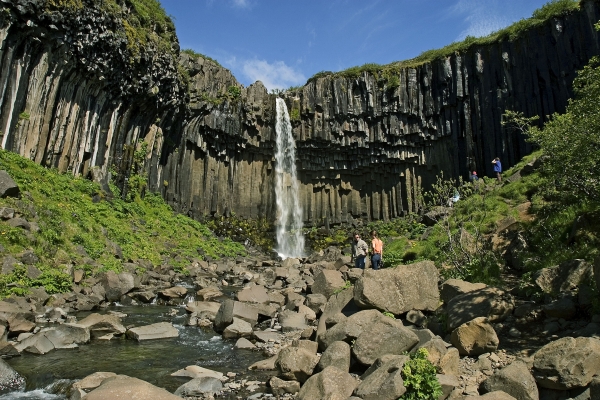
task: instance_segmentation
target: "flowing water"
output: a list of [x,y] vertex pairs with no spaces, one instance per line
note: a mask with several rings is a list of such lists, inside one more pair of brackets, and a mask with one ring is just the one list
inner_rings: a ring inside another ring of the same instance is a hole
[[[114,339],[110,341],[93,340],[88,344],[84,344],[75,349],[65,349],[55,350],[44,355],[37,355],[25,353],[21,356],[6,360],[10,365],[26,379],[26,387],[24,392],[14,392],[0,396],[0,400],[66,399],[67,388],[75,381],[98,371],[112,372],[138,378],[173,392],[180,386],[187,382],[189,378],[173,377],[169,374],[190,365],[197,365],[224,373],[233,372],[244,374],[245,379],[267,380],[265,373],[248,371],[247,366],[266,357],[258,352],[233,348],[235,341],[222,339],[220,335],[209,329],[186,326],[187,315],[184,309],[179,306],[177,316],[169,316],[173,307],[154,305],[148,306],[115,307],[116,311],[127,314],[122,320],[124,326],[138,326],[167,321],[173,323],[180,333],[179,338],[161,339],[139,342],[129,339]],[[77,314],[78,320],[83,318],[90,312]],[[230,398],[236,398],[236,394],[232,393]]]
[[277,239],[277,251],[282,258],[295,257],[301,257],[304,252],[304,237],[302,232],[303,220],[302,211],[299,200],[299,189],[296,168],[295,142],[293,137],[291,125],[286,104],[282,98],[276,98],[276,109],[277,115],[276,124],[275,185],[275,189],[277,209],[276,231]]

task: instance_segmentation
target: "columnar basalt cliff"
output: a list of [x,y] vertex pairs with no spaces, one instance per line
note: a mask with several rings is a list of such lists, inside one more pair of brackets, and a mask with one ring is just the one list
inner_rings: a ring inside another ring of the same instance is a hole
[[[259,82],[244,89],[229,72],[211,60],[182,53],[176,66],[177,41],[173,38],[170,52],[146,45],[135,58],[122,20],[90,0],[73,16],[66,10],[49,9],[44,0],[0,0],[0,127],[3,147],[43,164],[85,175],[95,171],[118,173],[123,190],[132,173],[147,177],[148,190],[159,191],[176,210],[197,218],[234,212],[240,216],[274,218],[273,157],[275,134],[275,97]],[[465,177],[471,168],[491,176],[491,158],[499,156],[507,168],[531,150],[523,136],[499,124],[505,110],[523,111],[526,115],[546,116],[565,109],[575,74],[594,55],[600,54],[600,35],[592,27],[600,18],[600,1],[583,1],[581,11],[552,20],[521,35],[520,39],[481,46],[413,68],[399,69],[396,82],[366,72],[354,78],[325,76],[310,81],[303,88],[283,94],[292,116],[297,147],[301,199],[306,223],[318,225],[350,222],[356,219],[388,219],[419,209],[418,194],[443,171],[445,177]],[[120,16],[132,12],[122,0]],[[169,31],[169,25],[156,28],[159,35]],[[146,160],[135,160],[141,150]]]

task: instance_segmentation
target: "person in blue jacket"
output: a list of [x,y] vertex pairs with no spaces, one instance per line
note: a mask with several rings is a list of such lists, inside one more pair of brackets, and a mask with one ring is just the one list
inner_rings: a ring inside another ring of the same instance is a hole
[[498,182],[501,182],[502,178],[501,177],[502,170],[502,166],[499,158],[497,156],[492,162],[493,165],[494,163],[494,171],[496,174],[496,175]]

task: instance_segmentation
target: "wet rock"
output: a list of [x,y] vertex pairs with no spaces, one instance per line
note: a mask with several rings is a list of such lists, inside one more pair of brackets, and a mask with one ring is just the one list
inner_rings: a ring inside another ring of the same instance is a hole
[[135,340],[139,341],[170,338],[179,336],[179,331],[169,322],[162,322],[149,325],[132,328],[127,330],[127,336]]
[[301,388],[298,394],[298,400],[325,399],[345,399],[351,396],[357,384],[356,380],[348,373],[340,370],[333,366],[329,366],[322,371],[310,377]]
[[25,379],[19,375],[17,371],[16,371],[8,364],[4,360],[0,359],[0,395],[5,393],[22,389],[25,387]]
[[451,342],[458,350],[461,355],[468,355],[473,356],[495,351],[499,344],[498,338],[493,328],[484,317],[479,317],[461,325],[452,332],[451,337]]
[[90,340],[90,332],[88,328],[79,324],[64,323],[50,328],[46,328],[39,333],[43,334],[53,345],[57,349],[70,348],[77,347],[78,344],[88,343]]
[[[354,301],[360,308],[374,308],[398,315],[411,310],[435,310],[439,305],[438,272],[433,262],[425,261],[417,263],[377,271],[365,270],[364,274],[356,283],[354,289]],[[397,296],[399,292],[403,296]]]
[[524,362],[516,361],[506,367],[498,371],[493,375],[487,379],[480,385],[484,393],[500,390],[520,400],[539,400],[539,392],[534,378],[530,372],[528,367]]
[[109,334],[113,334],[120,335],[126,332],[126,328],[122,324],[120,318],[114,315],[93,313],[77,323],[86,327],[90,330],[91,338],[97,338]]
[[588,385],[595,375],[600,375],[600,339],[581,337],[577,338],[565,337],[552,342],[544,346],[534,354],[534,365],[533,374],[539,386],[550,389],[566,390],[575,387],[583,387]]

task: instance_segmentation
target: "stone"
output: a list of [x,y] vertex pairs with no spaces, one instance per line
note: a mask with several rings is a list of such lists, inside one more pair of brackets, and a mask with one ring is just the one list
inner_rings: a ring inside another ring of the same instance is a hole
[[406,321],[407,321],[416,326],[421,327],[422,327],[427,325],[427,318],[422,312],[418,310],[410,310],[406,315]]
[[164,389],[157,387],[139,379],[130,377],[123,375],[105,378],[99,386],[87,394],[85,400],[129,399],[160,400],[181,400],[181,397],[172,394]]
[[345,372],[333,366],[329,366],[322,371],[310,377],[301,388],[297,396],[298,400],[329,399],[329,400],[340,399],[346,399],[351,396],[357,385],[356,380],[347,372]]
[[365,373],[361,378],[362,382],[358,386],[354,394],[364,400],[395,400],[401,397],[406,391],[402,377],[402,369],[405,362],[409,360],[409,356],[389,356],[384,359],[377,360]]
[[457,377],[453,375],[435,374],[442,388],[442,395],[437,400],[443,400],[449,397],[453,390],[461,385]]
[[194,301],[186,304],[186,310],[191,313],[196,313],[196,316],[200,319],[205,318],[214,321],[218,312],[222,304],[216,302],[202,301]]
[[40,332],[28,337],[15,345],[15,349],[20,352],[26,351],[35,354],[45,354],[55,349],[53,343],[45,336],[43,332]]
[[107,300],[112,302],[119,301],[124,294],[126,294],[135,287],[134,279],[132,274],[125,272],[118,274],[112,271],[107,271],[100,276],[100,282],[105,291],[105,295]]
[[484,393],[500,390],[520,400],[539,400],[539,393],[536,382],[527,365],[521,361],[515,361],[497,372],[482,382],[481,387]]
[[314,311],[308,307],[301,304],[298,308],[298,313],[304,315],[306,321],[307,321],[311,322],[316,320],[316,315]]
[[311,292],[314,294],[321,294],[328,298],[337,290],[342,288],[345,284],[345,280],[343,279],[342,275],[339,271],[335,270],[322,270],[314,276],[315,281],[311,287]]
[[201,301],[209,302],[213,299],[223,296],[223,292],[216,287],[212,286],[198,290],[196,293],[196,297]]
[[255,349],[256,347],[253,343],[248,340],[248,339],[242,337],[238,339],[234,346],[235,348],[240,349]]
[[201,378],[208,377],[215,378],[220,380],[224,380],[224,376],[223,373],[195,365],[192,365],[177,371],[171,374],[171,376],[188,377],[195,379],[196,378]]
[[258,361],[254,363],[248,367],[248,370],[275,370],[276,368],[275,364],[278,357],[278,355],[269,358],[265,360]]
[[126,328],[122,324],[120,318],[114,315],[93,313],[78,322],[78,324],[87,327],[90,331],[92,339],[109,334],[113,334],[120,335],[126,333]]
[[455,297],[469,292],[487,287],[487,285],[480,283],[472,283],[457,279],[448,279],[442,284],[440,293],[440,297],[442,301],[446,304]]
[[498,348],[499,342],[497,335],[493,328],[484,317],[479,317],[461,325],[452,332],[451,337],[451,342],[458,350],[461,355],[466,355],[473,356],[495,351]]
[[140,341],[158,339],[163,339],[177,337],[179,336],[179,331],[169,322],[162,322],[128,329],[127,332],[127,336],[135,340]]
[[237,292],[237,297],[238,301],[244,302],[257,303],[269,303],[270,301],[267,291],[264,286],[255,285],[250,287],[249,287]]
[[289,381],[283,380],[275,376],[270,379],[269,384],[271,388],[274,395],[280,397],[278,396],[283,396],[286,394],[297,394],[300,390],[300,383],[297,381]]
[[495,391],[493,392],[487,393],[481,396],[474,395],[470,395],[462,398],[464,399],[461,400],[519,400],[521,399],[517,399],[510,395],[502,391]]
[[80,389],[84,391],[83,393],[86,393],[92,389],[97,388],[104,380],[108,378],[117,376],[117,373],[107,372],[96,372],[91,374],[76,382],[72,385],[72,389],[76,390]]
[[[384,316],[378,310],[363,310],[352,315],[341,322],[336,324],[329,329],[325,330],[322,334],[318,334],[317,337],[320,349],[324,350],[332,343],[336,341],[343,341],[350,343],[358,338],[364,331],[368,331],[370,327],[386,318],[392,320],[388,317]],[[323,315],[320,319],[323,320]]]
[[226,327],[223,331],[223,338],[236,338],[241,337],[248,336],[252,334],[252,326],[248,322],[238,318],[234,316],[232,324]]
[[11,197],[16,198],[20,197],[20,190],[18,186],[6,170],[0,170],[0,198],[4,198]]
[[272,341],[270,342],[277,342],[277,343],[281,341],[283,336],[279,333],[274,331],[254,331],[252,335],[255,338],[259,341],[265,343]]
[[300,382],[305,382],[312,374],[314,369],[319,361],[319,357],[305,349],[294,347],[286,347],[280,351],[275,362],[275,366],[278,370],[281,377],[288,380],[296,380]]
[[221,304],[215,317],[214,322],[214,329],[218,332],[222,332],[225,328],[233,323],[233,313],[235,302],[230,299],[225,299]]
[[279,322],[282,328],[282,332],[289,332],[299,330],[304,330],[309,327],[306,323],[306,319],[305,315],[289,310],[285,310],[279,314]]
[[565,297],[543,306],[542,308],[546,316],[550,318],[562,318],[566,320],[570,320],[575,316],[576,312],[576,305],[574,301],[567,297]]
[[583,283],[591,281],[592,277],[592,265],[584,260],[578,259],[566,261],[557,266],[542,269],[534,275],[535,284],[545,293],[557,293],[576,288]]
[[174,394],[181,397],[197,397],[202,396],[208,394],[218,393],[223,390],[223,386],[222,381],[218,379],[213,377],[201,377],[199,378],[195,378],[182,385],[176,390]]
[[358,336],[352,347],[352,352],[355,358],[361,363],[365,365],[370,365],[378,358],[384,355],[400,355],[410,350],[417,344],[419,340],[416,334],[402,325],[401,321],[386,317],[371,325]]
[[75,345],[76,345],[90,342],[90,331],[85,325],[66,323],[48,328],[42,331],[44,335],[53,345],[57,349],[77,347]]
[[187,294],[187,290],[185,287],[179,286],[175,286],[163,290],[159,292],[161,296],[162,296],[169,299],[184,298]]
[[474,290],[464,294],[455,297],[449,301],[446,310],[448,317],[447,323],[448,329],[452,330],[468,321],[478,317],[484,317],[488,318],[489,322],[496,322],[504,320],[507,316],[511,314],[514,307],[514,300],[510,294],[500,289],[491,287]]
[[600,339],[581,337],[577,338],[565,337],[546,344],[534,354],[534,365],[533,374],[539,386],[550,389],[565,390],[576,387],[583,387],[588,385],[595,375],[600,375]]
[[411,310],[434,310],[439,306],[438,272],[433,261],[424,261],[418,263],[375,271],[371,270],[365,270],[364,274],[356,283],[354,289],[354,301],[360,308],[373,308],[399,315]]
[[302,348],[316,355],[318,350],[318,345],[315,341],[307,340],[300,339],[298,340],[294,340],[291,344],[295,347]]
[[15,370],[7,363],[4,360],[0,359],[0,393],[5,393],[7,392],[21,390],[25,388],[25,379]]
[[329,366],[334,366],[342,371],[349,372],[351,361],[351,349],[348,343],[341,341],[337,341],[330,344],[322,354],[317,367],[317,370],[323,370]]
[[327,297],[322,294],[310,294],[306,296],[306,306],[316,313],[317,314],[318,314],[323,311],[322,310],[324,306],[327,302]]

